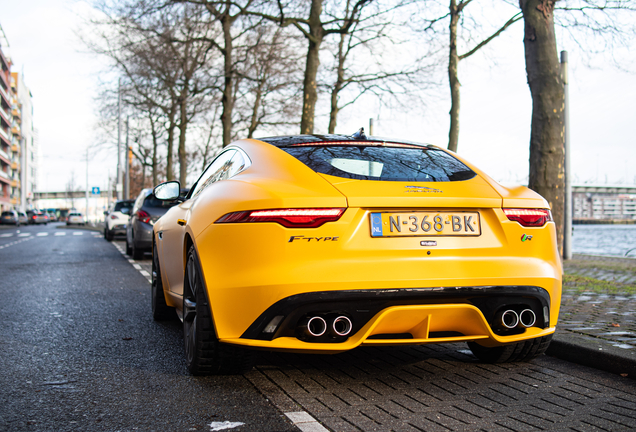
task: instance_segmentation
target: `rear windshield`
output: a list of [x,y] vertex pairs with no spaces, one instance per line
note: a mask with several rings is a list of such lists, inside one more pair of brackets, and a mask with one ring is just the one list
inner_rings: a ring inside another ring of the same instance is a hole
[[122,208],[132,208],[134,203],[134,201],[130,201],[132,202],[118,202],[115,204],[114,211],[121,211]]
[[11,211],[4,211],[6,212],[2,212],[1,216],[12,216],[15,214]]
[[421,148],[338,145],[320,145],[318,146],[297,146],[281,147],[281,149],[292,155],[314,170],[319,173],[345,178],[365,180],[398,181],[443,182],[467,180],[473,178],[476,174],[461,162],[442,150],[427,147]]
[[162,208],[169,208],[179,203],[179,201],[177,200],[168,201],[164,200],[159,200],[152,193],[146,197],[143,204],[143,207]]

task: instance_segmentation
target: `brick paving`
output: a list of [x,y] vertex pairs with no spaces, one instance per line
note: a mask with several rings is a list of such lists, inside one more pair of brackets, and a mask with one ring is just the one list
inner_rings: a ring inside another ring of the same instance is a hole
[[596,291],[582,287],[581,283],[575,282],[564,286],[559,322],[557,328],[557,334],[564,334],[573,333],[601,339],[612,342],[615,347],[629,350],[636,349],[636,259],[575,255],[573,260],[565,262],[565,275],[582,276],[608,282],[602,285],[602,289]]
[[[631,431],[636,430],[636,381],[627,378],[546,356],[524,363],[493,365],[479,363],[464,344],[442,344],[410,347],[362,348],[335,355],[311,355],[262,352],[256,367],[244,376],[284,413],[306,412],[329,431],[410,431]],[[636,348],[636,288],[636,260],[576,256],[574,260],[565,264],[565,274],[606,281],[606,289],[588,290],[579,285],[565,286],[557,334],[574,334],[603,341],[625,350]],[[151,262],[148,254],[144,260],[134,262],[143,270],[150,271]],[[311,428],[298,425],[302,431],[325,430],[314,422]]]

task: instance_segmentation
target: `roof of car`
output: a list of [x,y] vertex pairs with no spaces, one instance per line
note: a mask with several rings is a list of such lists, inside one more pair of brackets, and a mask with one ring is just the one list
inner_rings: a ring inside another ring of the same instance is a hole
[[354,142],[359,143],[379,143],[377,144],[387,143],[413,145],[424,147],[428,147],[430,145],[405,140],[388,138],[373,136],[366,136],[362,130],[362,133],[358,132],[352,135],[328,134],[321,135],[321,134],[300,135],[280,136],[274,137],[256,138],[256,139],[278,147],[283,147],[292,145],[316,143],[335,143]]

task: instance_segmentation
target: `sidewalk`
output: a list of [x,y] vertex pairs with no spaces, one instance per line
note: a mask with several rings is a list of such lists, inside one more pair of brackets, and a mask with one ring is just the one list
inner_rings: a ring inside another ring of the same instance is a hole
[[565,262],[565,273],[561,308],[557,330],[548,351],[549,355],[604,370],[636,378],[636,259],[582,255],[575,255],[572,260]]

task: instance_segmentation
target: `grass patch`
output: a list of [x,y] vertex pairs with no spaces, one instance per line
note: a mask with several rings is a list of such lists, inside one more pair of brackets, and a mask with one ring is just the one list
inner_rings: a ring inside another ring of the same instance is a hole
[[636,273],[636,260],[628,259],[613,258],[608,260],[598,259],[575,259],[564,261],[564,267],[566,270],[571,269],[579,269],[596,268],[601,270],[623,272]]
[[610,294],[636,294],[636,286],[612,281],[606,281],[584,276],[576,275],[570,275],[566,274],[563,278],[563,289],[568,291],[583,292],[590,292]]

